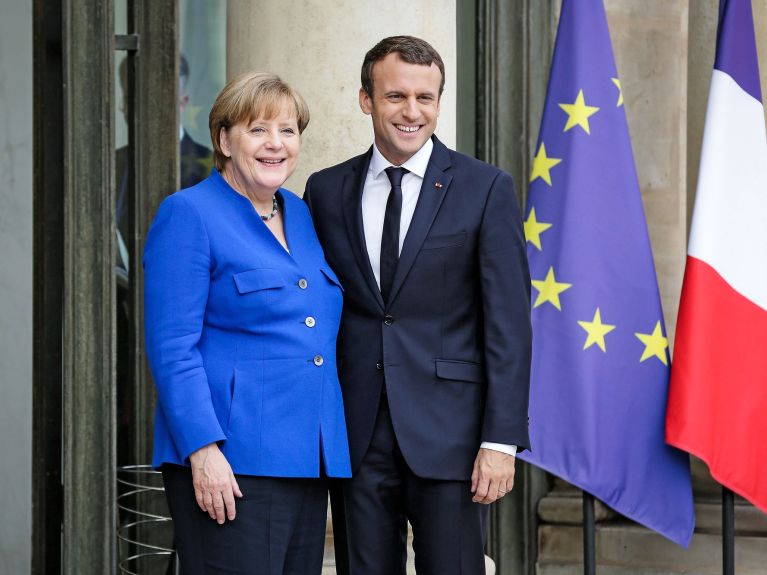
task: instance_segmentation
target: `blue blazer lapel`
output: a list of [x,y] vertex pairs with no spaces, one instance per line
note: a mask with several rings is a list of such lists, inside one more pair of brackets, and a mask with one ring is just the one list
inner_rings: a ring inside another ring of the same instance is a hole
[[[293,196],[292,192],[280,187],[280,194],[284,197],[282,202],[284,213],[284,231],[290,252],[285,251],[276,239],[273,244],[278,251],[288,257],[294,264],[299,262],[303,257],[304,247],[310,244],[311,237],[310,230],[298,212],[288,201],[285,197],[289,194]],[[268,229],[266,231],[270,233]]]
[[449,150],[433,135],[434,145],[429,163],[425,174],[414,214],[405,239],[393,281],[389,305],[393,303],[413,264],[427,234],[434,220],[452,180],[452,176],[445,173],[451,165]]
[[367,251],[362,218],[361,199],[366,176],[372,155],[372,146],[366,154],[360,157],[360,161],[355,164],[353,171],[347,173],[344,179],[342,196],[344,215],[350,245],[362,275],[374,298],[383,311],[384,303],[372,269]]

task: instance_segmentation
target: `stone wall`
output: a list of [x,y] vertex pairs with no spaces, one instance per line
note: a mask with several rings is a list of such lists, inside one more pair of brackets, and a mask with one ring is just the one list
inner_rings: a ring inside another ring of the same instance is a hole
[[686,253],[686,235],[687,81],[688,0],[643,0],[606,0],[605,5],[619,74],[621,78],[625,104],[638,176],[652,245],[669,339],[672,346]]
[[31,404],[32,376],[32,237],[33,165],[32,142],[33,135],[32,84],[32,1],[4,2],[0,22],[0,151],[0,338],[0,487],[0,507],[6,520],[0,522],[0,572],[11,574],[28,573],[30,568],[31,528],[31,443],[32,427]]
[[359,110],[360,67],[365,54],[378,40],[391,35],[409,34],[427,39],[437,50],[445,61],[446,79],[437,134],[449,147],[456,147],[456,0],[393,0],[382,4],[349,0],[294,0],[290,2],[250,2],[246,0],[229,0],[227,14],[227,77],[251,69],[276,72],[298,90],[308,102],[312,118],[303,138],[301,157],[295,174],[288,180],[286,187],[302,195],[306,178],[313,172],[364,152],[373,143],[371,120]]

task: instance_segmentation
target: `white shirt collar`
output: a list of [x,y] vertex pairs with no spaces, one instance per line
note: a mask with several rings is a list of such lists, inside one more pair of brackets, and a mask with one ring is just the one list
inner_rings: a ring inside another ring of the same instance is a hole
[[[405,168],[411,173],[423,179],[428,165],[433,148],[433,142],[430,137],[419,150],[405,162],[400,166]],[[386,168],[393,166],[381,153],[374,143],[373,148],[372,157],[370,162],[369,171],[373,178],[377,179]]]

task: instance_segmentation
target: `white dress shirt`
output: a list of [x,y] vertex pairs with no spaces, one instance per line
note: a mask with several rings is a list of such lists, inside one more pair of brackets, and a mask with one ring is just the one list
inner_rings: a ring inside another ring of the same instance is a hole
[[[366,177],[361,200],[364,233],[367,250],[376,281],[380,289],[380,259],[382,235],[386,206],[391,187],[391,183],[384,169],[394,166],[383,156],[374,144],[372,156]],[[411,172],[405,174],[401,182],[402,194],[402,207],[400,219],[399,248],[400,253],[414,213],[427,167],[433,147],[433,143],[430,138],[425,145],[401,166]]]
[[[391,188],[391,183],[385,171],[386,168],[393,166],[374,145],[371,160],[366,176],[361,201],[364,236],[369,259],[376,281],[380,289],[380,257],[382,236],[386,205]],[[401,183],[402,193],[402,207],[400,219],[399,248],[400,253],[414,213],[433,147],[432,139],[428,139],[421,149],[400,166],[410,171],[404,175]],[[511,445],[483,442],[480,447],[495,450],[514,456],[518,447]]]

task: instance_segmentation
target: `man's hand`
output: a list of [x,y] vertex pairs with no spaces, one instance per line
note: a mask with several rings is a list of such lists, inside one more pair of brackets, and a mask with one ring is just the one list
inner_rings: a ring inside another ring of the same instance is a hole
[[191,465],[195,495],[198,506],[220,524],[224,523],[225,519],[234,520],[236,515],[234,496],[241,497],[243,496],[228,462],[216,444],[212,443],[192,453],[189,458]]
[[515,465],[515,457],[495,450],[481,448],[475,461],[472,474],[472,483],[471,490],[474,494],[473,501],[478,503],[489,504],[499,500],[512,489],[514,481]]

